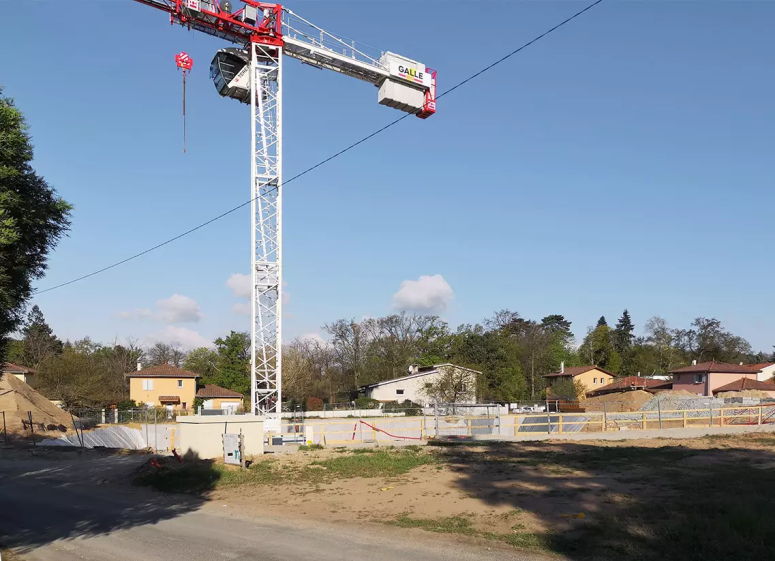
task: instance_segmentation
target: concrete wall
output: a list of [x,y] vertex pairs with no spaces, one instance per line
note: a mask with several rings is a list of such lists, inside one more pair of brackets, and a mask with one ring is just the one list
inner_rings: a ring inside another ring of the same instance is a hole
[[241,430],[244,437],[246,456],[263,454],[264,448],[264,418],[250,415],[214,415],[212,416],[181,416],[176,418],[180,426],[180,451],[182,455],[193,454],[202,459],[223,458],[223,434],[239,434]]
[[32,373],[15,373],[13,375],[30,386],[34,388],[35,386],[35,375]]
[[[162,405],[159,401],[159,396],[180,396],[180,404],[174,407],[183,409],[184,402],[187,409],[193,408],[193,403],[196,392],[196,379],[192,378],[133,378],[130,378],[130,398],[140,405],[147,404],[157,407]],[[143,390],[143,380],[153,380],[153,390]],[[182,387],[178,387],[178,380],[182,380]]]
[[[443,374],[440,368],[439,371],[407,378],[395,381],[388,381],[368,391],[367,397],[381,401],[396,401],[400,403],[406,400],[426,406],[431,405],[428,397],[425,393],[428,384],[435,384]],[[476,395],[476,375],[470,372],[466,377],[466,382],[472,389],[470,393],[474,396]],[[475,399],[463,401],[459,403],[475,403]]]

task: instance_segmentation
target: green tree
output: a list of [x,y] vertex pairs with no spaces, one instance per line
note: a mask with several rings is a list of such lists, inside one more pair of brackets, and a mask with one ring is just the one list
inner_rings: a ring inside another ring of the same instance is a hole
[[53,330],[47,323],[39,307],[35,304],[28,315],[27,321],[22,331],[23,337],[23,347],[24,365],[35,369],[39,368],[44,361],[54,356],[61,354],[63,347],[62,342],[54,335]]
[[217,367],[219,355],[216,351],[206,347],[200,347],[189,352],[186,357],[183,363],[183,369],[199,374],[200,378],[200,382],[204,384],[214,384],[217,377]]
[[218,357],[214,384],[242,393],[248,399],[250,395],[250,350],[251,346],[250,335],[246,332],[239,332],[231,331],[228,337],[216,339],[215,344],[217,349]]
[[605,316],[601,316],[598,321],[596,326],[599,327],[608,325],[606,320]]
[[614,348],[620,359],[620,364],[617,372],[624,376],[636,374],[633,370],[633,353],[632,346],[634,338],[634,327],[629,312],[625,308],[612,333],[612,341]]
[[0,362],[6,358],[8,336],[22,324],[24,308],[32,293],[31,282],[44,277],[49,254],[69,228],[71,206],[57,195],[55,191],[32,167],[33,151],[26,121],[11,99],[4,96],[0,88]]

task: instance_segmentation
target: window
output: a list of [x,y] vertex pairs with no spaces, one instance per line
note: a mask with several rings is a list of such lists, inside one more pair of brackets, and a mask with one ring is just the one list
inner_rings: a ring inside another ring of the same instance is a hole
[[186,402],[182,402],[182,409],[185,410],[187,409],[187,404]]
[[144,379],[143,382],[143,390],[144,390],[148,391],[153,390],[153,380],[151,379]]
[[397,395],[404,395],[404,390],[402,389],[397,389],[396,392]]
[[595,377],[594,379],[593,377],[593,385],[596,385],[597,384],[597,380],[599,380]]
[[433,385],[431,384],[433,383],[425,383],[424,385],[425,389],[431,389]]
[[177,382],[177,386],[178,388],[182,388],[183,386],[183,380],[178,380]]
[[462,382],[461,385],[461,392],[466,392],[467,390],[467,384],[464,382]]
[[706,375],[704,374],[694,374],[694,382],[695,384],[704,383],[706,380]]

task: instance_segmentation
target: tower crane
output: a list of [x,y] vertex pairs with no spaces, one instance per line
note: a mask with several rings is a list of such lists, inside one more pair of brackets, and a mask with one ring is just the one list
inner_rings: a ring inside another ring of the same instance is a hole
[[378,87],[378,103],[427,119],[436,112],[436,71],[417,61],[389,52],[381,52],[328,32],[301,17],[282,5],[251,0],[236,0],[238,9],[228,0],[133,0],[169,13],[170,22],[226,40],[239,46],[220,49],[211,62],[210,75],[219,94],[250,105],[251,131],[251,225],[252,251],[251,284],[252,288],[251,367],[251,413],[267,416],[266,429],[279,430],[282,390],[281,326],[282,322],[282,98],[283,54],[319,69],[326,69],[371,83]]

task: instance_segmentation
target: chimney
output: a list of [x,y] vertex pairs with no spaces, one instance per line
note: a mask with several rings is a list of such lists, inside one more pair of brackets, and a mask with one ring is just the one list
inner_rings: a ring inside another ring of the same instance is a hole
[[697,364],[697,363],[696,359],[693,359],[692,362],[692,366],[696,366]]
[[738,363],[740,364],[738,365],[741,365],[742,367],[743,363],[742,361]]
[[560,369],[560,373],[564,373],[564,361],[561,361]]
[[139,360],[136,365],[137,371],[141,371],[142,369],[142,364]]
[[419,366],[420,365],[412,364],[411,364],[408,369],[409,374],[413,374],[418,372]]

